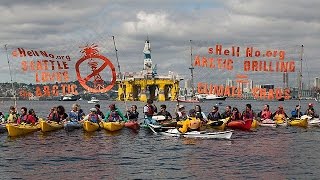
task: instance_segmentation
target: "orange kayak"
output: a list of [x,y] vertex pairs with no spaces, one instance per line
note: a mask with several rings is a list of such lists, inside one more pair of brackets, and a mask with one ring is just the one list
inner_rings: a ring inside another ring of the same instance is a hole
[[251,129],[251,125],[253,120],[245,120],[247,121],[239,120],[235,120],[237,121],[232,121],[227,124],[227,127],[233,129],[238,129],[247,131]]
[[129,121],[125,123],[125,127],[136,130],[140,128],[140,126],[138,122],[136,121]]

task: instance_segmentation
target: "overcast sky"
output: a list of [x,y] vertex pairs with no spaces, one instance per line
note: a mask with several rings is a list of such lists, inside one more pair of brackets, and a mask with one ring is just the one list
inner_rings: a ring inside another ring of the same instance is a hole
[[[72,62],[70,66],[80,57],[79,46],[95,43],[102,47],[103,53],[116,63],[113,47],[112,36],[115,36],[122,71],[141,71],[143,64],[143,51],[144,42],[147,37],[151,40],[153,64],[157,64],[159,73],[165,74],[169,71],[174,71],[188,78],[190,76],[188,67],[190,63],[190,44],[189,40],[193,40],[194,54],[200,53],[202,48],[206,49],[218,43],[228,46],[237,45],[244,48],[248,45],[284,49],[293,54],[295,60],[299,60],[298,54],[300,45],[304,44],[304,77],[306,82],[315,77],[319,76],[320,18],[320,0],[303,1],[299,0],[263,0],[259,1],[249,0],[180,0],[142,1],[122,0],[27,0],[0,0],[0,21],[1,63],[0,82],[9,82],[7,58],[3,46],[7,44],[9,52],[17,47],[45,50],[52,52],[72,54]],[[229,72],[204,69],[196,69],[197,76],[196,81],[207,77],[211,78],[216,77],[223,80],[229,77],[233,78]],[[249,77],[261,83],[272,83],[273,79],[265,79],[265,76]],[[14,80],[21,81],[20,72],[14,72]],[[269,76],[268,77],[279,78],[273,81],[280,82],[281,74]],[[13,69],[19,69],[20,65],[16,61],[12,63]],[[292,83],[296,80],[295,74],[290,76]],[[22,80],[32,82],[35,78],[27,78]]]

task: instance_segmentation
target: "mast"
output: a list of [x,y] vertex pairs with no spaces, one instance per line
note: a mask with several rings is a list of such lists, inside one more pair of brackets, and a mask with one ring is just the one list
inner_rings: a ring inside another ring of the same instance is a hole
[[16,98],[16,94],[14,86],[13,81],[12,75],[11,68],[9,60],[8,50],[7,48],[7,44],[5,44],[5,46],[4,46],[6,51],[7,61],[9,69],[10,79],[13,93],[14,101],[14,105],[15,109],[17,105]]
[[[299,106],[301,106],[301,102],[302,90],[302,67],[303,55],[304,47],[305,46],[301,45],[300,64],[299,79],[299,90],[298,94],[299,102]],[[298,113],[298,117],[299,119],[299,115]]]
[[115,41],[115,37],[113,36],[112,35],[114,47],[115,51],[117,64],[119,72],[119,77],[121,80],[122,81],[121,75],[120,64],[119,63],[117,51],[118,51],[116,47]]
[[194,74],[193,73],[194,67],[192,62],[193,58],[192,47],[192,40],[190,40],[190,61],[191,65],[190,63],[191,66],[189,68],[191,72],[191,84],[192,94],[192,98],[194,95],[194,81],[193,77],[194,79]]

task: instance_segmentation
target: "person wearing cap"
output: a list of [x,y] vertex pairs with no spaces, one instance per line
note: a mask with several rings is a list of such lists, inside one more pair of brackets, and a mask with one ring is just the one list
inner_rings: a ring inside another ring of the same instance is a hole
[[176,121],[186,120],[187,118],[187,114],[186,114],[184,105],[178,105],[177,103],[177,107],[175,115],[176,115]]
[[313,104],[311,103],[308,104],[308,108],[305,112],[305,115],[309,116],[313,118],[315,117],[319,117],[315,112],[314,107],[313,109]]
[[206,120],[207,122],[207,117],[203,111],[202,110],[200,105],[195,105],[195,108],[194,108],[196,112],[196,117],[200,119],[200,120],[205,122]]
[[122,112],[117,108],[115,104],[111,104],[110,106],[109,104],[109,109],[110,109],[106,114],[105,119],[104,117],[104,121],[109,122],[121,121],[125,121],[126,123],[127,119],[126,116],[125,118]]
[[164,119],[171,120],[172,118],[172,117],[170,113],[170,111],[169,113],[166,109],[166,105],[165,104],[161,104],[163,105],[160,105],[160,112],[157,113],[157,115],[162,115],[166,118]]
[[103,113],[100,109],[100,104],[96,104],[95,107],[97,111],[97,114],[101,116],[102,119],[106,118],[105,117]]
[[284,120],[289,117],[288,116],[287,114],[286,114],[282,105],[281,105],[277,108],[279,109],[275,112],[274,112],[272,116],[275,121],[279,121]]
[[98,114],[97,113],[97,109],[95,108],[91,108],[90,111],[90,113],[83,118],[83,120],[87,120],[93,122],[93,123],[97,123],[99,124],[102,120],[101,116]]
[[207,118],[208,116],[208,120],[217,121],[220,119],[221,119],[221,115],[220,115],[218,106],[213,106],[212,111],[208,114]]
[[296,105],[295,109],[291,112],[291,119],[298,118],[300,118],[302,116],[301,107],[300,105]]

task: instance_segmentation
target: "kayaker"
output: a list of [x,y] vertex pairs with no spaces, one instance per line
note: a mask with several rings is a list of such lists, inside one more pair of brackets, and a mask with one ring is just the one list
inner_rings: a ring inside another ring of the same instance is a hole
[[68,115],[66,114],[65,109],[62,105],[58,105],[56,109],[58,117],[57,119],[52,119],[52,121],[55,121],[59,123],[60,122],[66,121],[68,119]]
[[0,114],[0,123],[4,123],[5,119],[4,121],[4,115],[1,111]]
[[57,112],[57,107],[52,107],[48,116],[47,115],[47,120],[50,121],[58,121],[59,120],[59,116]]
[[237,107],[233,107],[232,112],[232,116],[230,117],[230,121],[241,120],[242,118],[242,116]]
[[118,121],[127,121],[127,118],[125,118],[121,111],[117,108],[115,104],[113,104],[109,105],[109,107],[110,111],[107,112],[104,120],[105,121],[113,122]]
[[128,110],[125,116],[127,119],[136,121],[138,120],[139,112],[137,111],[137,107],[136,105],[132,105],[130,108],[130,110]]
[[195,105],[196,117],[197,118],[201,119],[200,120],[205,122],[206,120],[207,122],[207,118],[204,112],[202,112],[201,107],[200,105]]
[[243,111],[242,116],[243,120],[253,120],[256,116],[252,109],[251,104],[246,104],[246,109],[247,110]]
[[17,123],[17,121],[19,116],[16,111],[16,108],[14,106],[10,106],[9,111],[9,113],[7,117],[5,117],[5,120],[9,123]]
[[221,114],[221,118],[226,119],[224,118],[228,118],[232,116],[232,110],[230,105],[229,105],[225,107],[225,111]]
[[269,108],[269,105],[267,104],[265,104],[262,111],[258,113],[258,116],[261,120],[262,121],[266,119],[270,119],[272,118],[272,114]]
[[100,104],[96,104],[95,107],[97,111],[97,114],[101,116],[102,119],[106,118],[105,117],[103,113],[100,109]]
[[315,112],[314,107],[313,109],[313,105],[314,104],[310,103],[309,102],[307,110],[305,111],[305,115],[307,115],[313,118],[316,117],[316,118],[319,117]]
[[298,118],[300,118],[302,116],[301,107],[300,105],[296,105],[295,109],[291,112],[291,119]]
[[274,112],[272,116],[275,121],[279,121],[284,120],[289,117],[286,115],[288,114],[286,114],[282,105],[281,105],[277,108],[279,109],[275,112]]
[[160,112],[157,113],[157,115],[163,115],[164,116],[166,120],[171,120],[172,118],[171,114],[166,110],[166,106],[167,105],[164,104],[160,105]]
[[28,112],[26,107],[22,107],[21,110],[21,116],[18,118],[17,123],[19,124],[24,123],[31,124],[35,124],[36,120],[34,116],[30,113],[32,112],[30,110],[28,115],[27,111]]
[[207,118],[208,116],[208,120],[217,121],[220,119],[221,119],[221,115],[220,115],[218,106],[213,106],[212,111],[208,114]]
[[94,123],[98,123],[98,124],[102,121],[102,117],[98,114],[97,113],[97,109],[95,108],[91,108],[90,111],[91,112],[82,119],[84,120],[88,120]]
[[85,115],[83,111],[83,109],[82,111],[79,104],[74,104],[72,105],[72,109],[69,113],[68,118],[70,121],[81,121],[82,119]]
[[176,121],[186,120],[187,118],[187,114],[186,114],[184,105],[178,105],[177,103],[177,107],[176,110],[177,108],[176,115]]
[[34,110],[35,109],[30,109],[29,111],[29,115],[32,115],[35,119],[37,123],[39,119]]
[[189,109],[189,114],[188,118],[184,121],[183,122],[182,127],[178,129],[181,133],[185,133],[189,131],[190,131],[200,130],[201,125],[201,121],[200,119],[196,117],[196,111],[195,109],[191,109],[190,111]]
[[152,119],[152,117],[157,111],[157,109],[155,105],[153,105],[153,101],[152,99],[148,99],[147,102],[147,103],[144,107],[143,109],[145,124],[157,124],[157,122],[156,121]]

